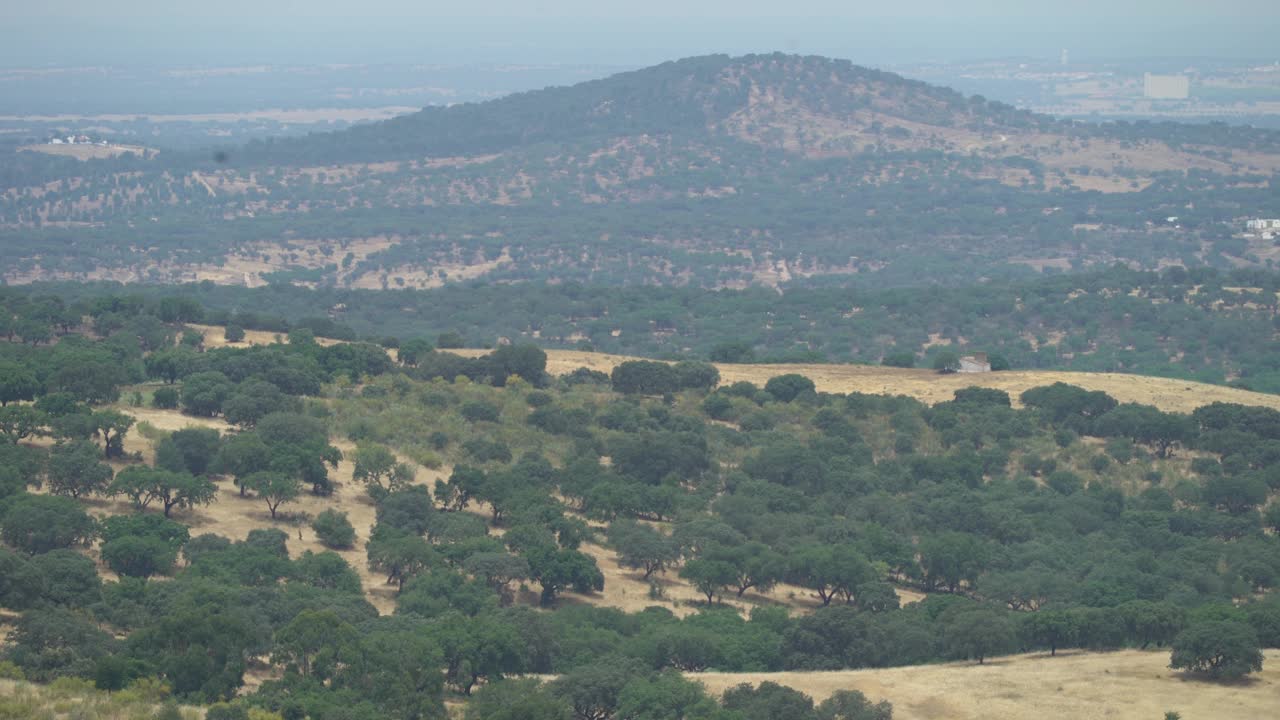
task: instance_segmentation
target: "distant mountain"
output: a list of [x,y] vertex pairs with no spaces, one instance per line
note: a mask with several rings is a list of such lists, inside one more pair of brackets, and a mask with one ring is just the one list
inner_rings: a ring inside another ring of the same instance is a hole
[[56,277],[167,281],[197,279],[256,285],[272,281],[364,287],[427,287],[469,278],[724,286],[853,283],[871,285],[959,282],[1120,262],[1149,268],[1165,264],[1263,265],[1275,255],[1274,246],[1234,236],[1236,220],[1280,207],[1269,178],[1280,165],[1280,133],[1221,125],[1093,124],[1058,120],[842,61],[816,57],[764,56],[692,58],[567,87],[518,94],[488,102],[433,109],[345,131],[255,143],[208,158],[171,154],[77,164],[22,158],[1,175],[0,217],[14,250],[3,269],[10,282]]
[[[413,114],[336,133],[253,144],[245,155],[247,163],[308,161],[319,153],[330,160],[367,161],[505,152],[540,143],[573,143],[635,135],[730,136],[809,155],[858,155],[870,150],[860,139],[892,148],[932,148],[965,152],[973,151],[967,140],[993,146],[991,134],[1055,134],[1114,139],[1156,139],[1276,150],[1277,134],[1220,126],[1173,125],[1093,126],[1051,118],[896,75],[827,58],[774,55],[735,58],[719,55],[686,59],[571,86],[521,93],[488,102],[428,108]],[[1024,144],[1042,139],[1023,136]]]

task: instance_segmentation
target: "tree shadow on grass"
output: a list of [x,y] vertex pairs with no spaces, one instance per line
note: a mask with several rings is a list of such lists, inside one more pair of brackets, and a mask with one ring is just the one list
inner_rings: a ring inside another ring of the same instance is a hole
[[1248,676],[1237,678],[1216,678],[1207,673],[1187,670],[1181,671],[1174,670],[1169,673],[1169,677],[1184,682],[1215,686],[1243,689],[1254,687],[1264,682],[1259,678]]

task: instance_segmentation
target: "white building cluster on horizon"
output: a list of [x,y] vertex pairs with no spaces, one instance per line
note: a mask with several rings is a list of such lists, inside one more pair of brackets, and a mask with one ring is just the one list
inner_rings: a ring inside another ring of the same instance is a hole
[[1251,219],[1246,222],[1246,227],[1247,233],[1252,233],[1257,235],[1264,240],[1274,240],[1280,233],[1280,219],[1270,218],[1260,218],[1256,219]]
[[63,137],[55,137],[49,140],[48,144],[55,145],[67,144],[74,145],[92,145],[105,146],[109,143],[105,140],[95,141],[87,135],[78,135],[73,134]]
[[1144,98],[1162,100],[1185,100],[1189,98],[1190,80],[1186,75],[1160,75],[1149,73],[1144,74],[1143,94]]

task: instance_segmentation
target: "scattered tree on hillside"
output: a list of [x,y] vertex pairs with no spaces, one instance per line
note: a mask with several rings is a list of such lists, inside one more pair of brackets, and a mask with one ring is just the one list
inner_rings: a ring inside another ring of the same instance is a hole
[[295,501],[300,495],[302,490],[300,478],[283,472],[260,471],[251,474],[244,479],[244,486],[255,493],[266,502],[272,519],[276,519],[278,510],[281,505]]
[[49,419],[47,414],[29,405],[0,406],[0,435],[10,443],[16,444],[27,438],[45,434]]
[[681,556],[680,548],[674,539],[648,526],[634,522],[616,521],[609,526],[609,541],[619,554],[619,562],[622,566],[643,571],[643,579],[647,580],[656,572],[662,572],[678,562]]
[[154,501],[161,506],[165,517],[169,517],[173,509],[191,509],[197,506],[210,504],[216,500],[217,486],[207,478],[194,476],[187,472],[135,465],[122,470],[111,483],[108,493],[115,496],[123,495],[129,497],[138,508],[144,508]]
[[363,483],[370,497],[376,502],[382,497],[412,483],[414,476],[412,467],[397,460],[394,454],[385,446],[369,443],[362,443],[357,446],[354,457],[353,479]]

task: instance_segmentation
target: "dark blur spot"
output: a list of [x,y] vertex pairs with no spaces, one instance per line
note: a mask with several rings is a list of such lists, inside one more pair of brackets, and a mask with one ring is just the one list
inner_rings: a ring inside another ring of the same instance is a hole
[[215,151],[213,160],[218,163],[225,163],[229,160],[229,156],[227,152],[223,151]]

